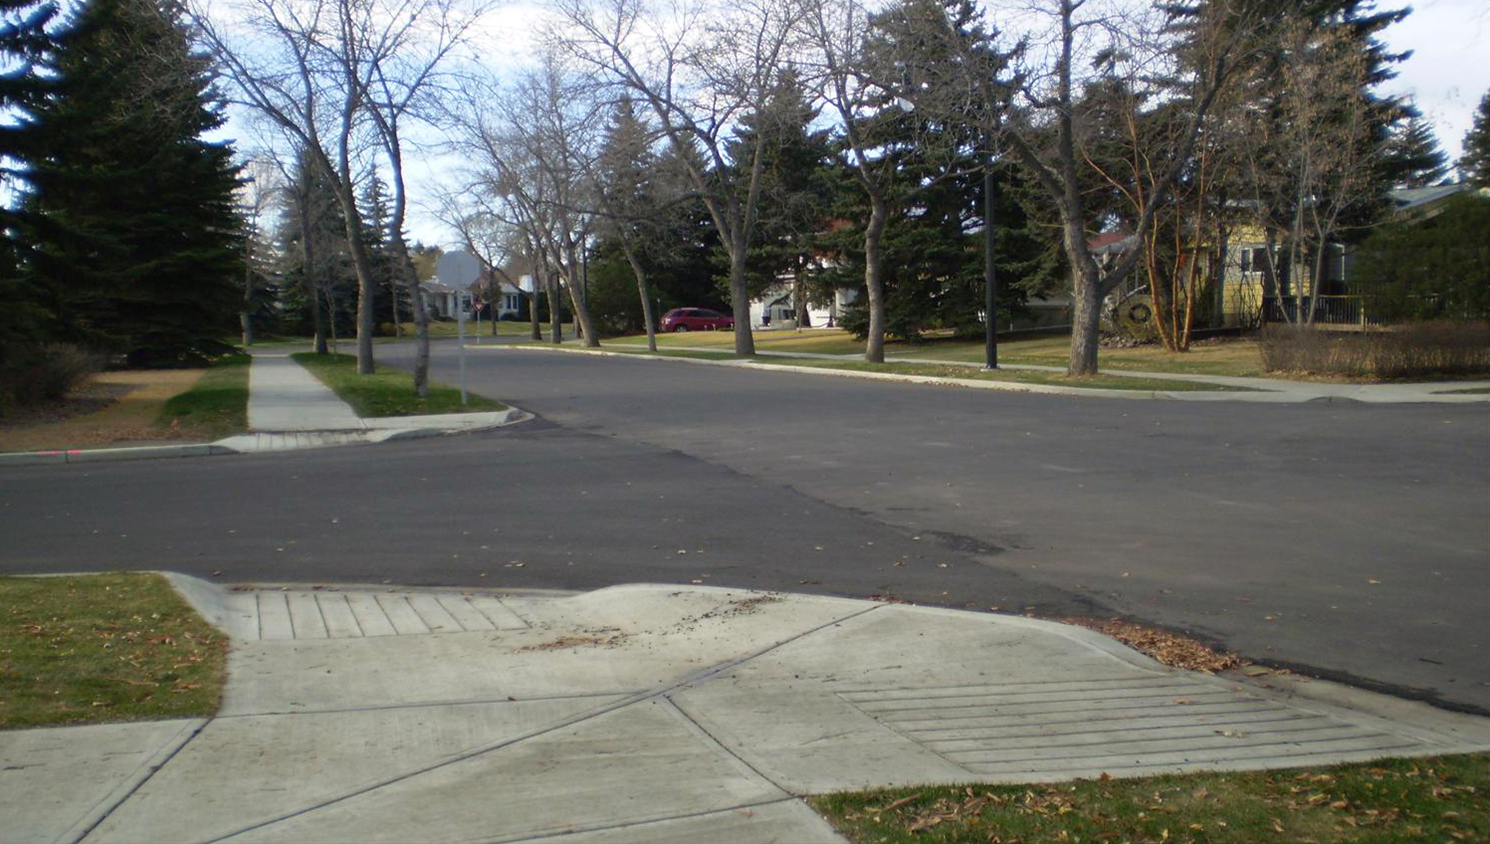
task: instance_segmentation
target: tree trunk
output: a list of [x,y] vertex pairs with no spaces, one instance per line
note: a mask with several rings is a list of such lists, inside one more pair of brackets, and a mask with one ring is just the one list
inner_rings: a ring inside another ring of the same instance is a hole
[[[401,269],[410,298],[410,303],[415,323],[416,349],[413,373],[413,384],[416,395],[422,397],[427,394],[429,359],[428,313],[417,271],[411,260],[403,231],[407,205],[406,187],[402,167],[401,147],[395,132],[384,139],[391,164],[391,186],[393,190],[393,212],[388,222],[388,238],[394,248],[394,258]],[[397,306],[397,292],[395,288],[393,295],[396,332],[400,331]]]
[[327,336],[324,313],[322,308],[319,288],[312,281],[309,286],[309,294],[311,302],[313,329],[314,335],[313,339],[314,351],[316,355],[324,355],[328,354]]
[[799,262],[794,269],[794,284],[793,295],[795,307],[795,312],[796,329],[800,331],[803,327],[809,327],[809,318],[805,290],[804,269]]
[[318,284],[315,275],[314,262],[316,253],[312,241],[312,224],[309,206],[309,189],[301,190],[297,188],[296,193],[297,214],[299,219],[302,251],[302,270],[303,282],[311,302],[314,354],[323,355],[328,353],[325,328]]
[[[600,344],[594,329],[592,318],[587,306],[587,262],[583,264],[576,260],[575,250],[572,246],[568,249],[569,285],[570,299],[574,309],[577,333],[583,341],[583,345],[588,348],[598,348]],[[574,278],[574,270],[577,265],[582,267],[580,278]]]
[[578,284],[571,277],[569,288],[570,299],[574,309],[577,333],[583,341],[583,345],[588,348],[596,348],[600,345],[594,329],[592,320],[584,297],[585,293],[582,285]]
[[734,324],[735,353],[737,357],[751,357],[755,355],[746,276],[746,245],[744,237],[736,237],[734,245],[730,252],[730,281],[731,301]]
[[338,185],[336,193],[343,212],[346,241],[358,284],[358,298],[356,312],[356,326],[358,374],[373,374],[376,370],[373,348],[375,281],[370,259],[362,235],[362,222],[360,212],[356,205],[349,181]]
[[869,311],[869,321],[865,353],[865,360],[875,363],[884,363],[886,313],[883,286],[883,258],[882,239],[888,221],[889,211],[888,204],[881,196],[871,195],[871,214],[864,234],[865,258],[865,280]]
[[562,322],[562,301],[559,289],[560,285],[558,277],[556,273],[545,271],[545,280],[550,308],[550,320],[551,342],[557,345],[563,342]]
[[[416,340],[416,351],[413,371],[414,389],[417,396],[422,397],[427,396],[430,352],[428,327],[429,319],[417,272],[405,253],[400,262],[404,268],[404,274],[409,293],[415,326]],[[398,251],[406,251],[400,246]],[[402,238],[395,242],[401,244]]]
[[324,292],[326,297],[326,311],[330,313],[328,321],[330,338],[330,349],[333,354],[339,354],[336,301],[333,289],[329,285]]
[[249,236],[245,237],[244,290],[244,306],[240,314],[240,320],[242,339],[242,344],[246,347],[252,346],[254,342],[251,317],[253,284],[252,255],[253,233],[257,231],[257,226],[252,226]]
[[401,338],[403,334],[401,324],[401,318],[398,301],[399,295],[399,285],[396,276],[391,278],[389,282],[390,286],[391,310],[395,337]]
[[1086,247],[1085,234],[1077,215],[1067,215],[1063,233],[1065,250],[1072,267],[1072,331],[1070,357],[1067,374],[1073,376],[1094,376],[1098,370],[1098,342],[1103,278],[1102,273]]
[[1071,351],[1067,374],[1073,376],[1084,376],[1095,375],[1098,370],[1098,330],[1100,318],[1100,298],[1099,294],[1100,280],[1087,269],[1073,270],[1073,302]]
[[538,289],[536,279],[533,280],[533,290],[525,294],[528,302],[530,322],[531,324],[531,341],[541,341],[541,327],[538,308]]
[[622,245],[623,251],[632,269],[637,282],[643,317],[646,328],[649,351],[657,352],[656,333],[656,325],[654,320],[646,274],[631,245],[622,238]]

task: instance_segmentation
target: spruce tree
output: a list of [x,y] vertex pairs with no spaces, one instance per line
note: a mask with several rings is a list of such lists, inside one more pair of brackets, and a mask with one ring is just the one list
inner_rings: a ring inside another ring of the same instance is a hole
[[1463,142],[1463,153],[1458,162],[1458,168],[1463,180],[1477,187],[1490,187],[1490,92],[1487,92],[1479,104],[1471,130],[1466,133]]
[[1395,186],[1407,188],[1419,188],[1433,185],[1443,179],[1448,172],[1447,156],[1439,146],[1431,125],[1417,114],[1413,114],[1405,122],[1394,127],[1388,137],[1384,151],[1388,169],[1396,175]]
[[364,183],[359,202],[362,220],[362,238],[368,252],[375,278],[374,312],[378,323],[385,317],[391,322],[394,336],[402,336],[401,322],[407,309],[395,252],[388,238],[387,230],[392,214],[391,201],[387,185],[375,170]]
[[[753,160],[756,144],[763,144],[761,151],[763,163],[755,244],[747,261],[747,287],[753,298],[779,283],[782,276],[790,274],[797,289],[795,298],[799,316],[806,309],[801,282],[814,252],[813,236],[826,226],[825,209],[832,193],[829,171],[832,155],[829,130],[811,128],[817,116],[797,73],[789,69],[779,76],[764,109],[743,119],[729,145],[731,161],[748,163]],[[720,254],[720,264],[727,267],[727,257]]]
[[45,146],[26,159],[24,211],[42,219],[36,258],[27,268],[47,291],[63,337],[120,353],[131,365],[160,366],[199,362],[231,348],[222,339],[233,325],[242,255],[234,193],[239,181],[229,144],[204,142],[202,136],[222,125],[205,58],[191,50],[186,29],[175,11],[149,0],[89,0],[58,35],[53,92],[26,110]]
[[[10,69],[0,75],[0,111],[12,119],[0,122],[0,188],[22,193],[29,188],[25,164],[46,147],[45,127],[38,124],[34,112],[55,87],[56,41],[49,31],[60,14],[54,2],[11,5],[0,19],[0,65]],[[41,353],[37,345],[55,336],[56,330],[45,292],[28,268],[36,258],[35,247],[47,222],[24,204],[12,202],[0,205],[0,301],[5,303],[5,318],[0,320],[0,384],[0,406],[5,405],[12,377],[23,378],[23,370]]]

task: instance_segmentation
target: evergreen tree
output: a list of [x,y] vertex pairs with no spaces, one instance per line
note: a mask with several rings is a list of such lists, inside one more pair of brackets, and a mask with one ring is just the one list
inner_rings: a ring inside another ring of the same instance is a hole
[[[862,150],[870,150],[873,162],[851,177],[855,151],[844,142],[840,154],[845,191],[836,216],[845,222],[830,236],[839,259],[835,274],[842,285],[868,290],[869,260],[866,242],[874,210],[867,184],[873,179],[889,214],[880,243],[883,254],[878,270],[885,307],[885,334],[916,342],[924,329],[945,328],[965,336],[984,332],[983,171],[988,144],[979,127],[989,126],[991,104],[964,91],[967,78],[995,78],[1007,58],[994,49],[995,36],[987,30],[977,4],[967,0],[901,0],[874,16],[867,50],[869,64],[884,78],[902,80],[906,90],[879,94],[875,113],[862,123]],[[1009,192],[1009,170],[996,169],[995,260],[1000,279],[999,312],[1006,314],[1024,300],[1024,279],[1008,273],[1012,264],[1028,265],[1028,256],[1013,257],[1004,250],[1025,245],[1009,228],[1025,226],[1025,216]],[[842,325],[873,344],[868,295],[861,295],[843,316]],[[967,47],[959,52],[937,34],[949,22],[956,42]],[[909,111],[900,93],[919,98],[932,91]]]
[[1458,162],[1458,168],[1463,180],[1478,187],[1490,187],[1490,92],[1486,92],[1476,112],[1471,130],[1466,133],[1463,142],[1463,154]]
[[[815,235],[823,230],[828,222],[825,211],[833,190],[830,170],[833,156],[828,129],[812,130],[817,115],[796,72],[789,69],[780,75],[763,110],[744,119],[729,143],[731,162],[752,162],[757,144],[763,144],[758,223],[750,255],[747,259],[747,288],[753,299],[780,283],[784,275],[792,277],[798,316],[806,312],[805,284],[815,249]],[[721,250],[715,262],[727,269],[728,260]],[[727,288],[727,277],[719,281]]]
[[1415,113],[1403,123],[1394,127],[1389,135],[1384,151],[1388,169],[1396,175],[1396,187],[1416,188],[1434,185],[1443,179],[1449,171],[1446,155],[1439,146],[1431,125]]
[[285,264],[283,269],[285,315],[290,331],[315,335],[317,352],[325,352],[328,338],[333,341],[355,333],[354,305],[357,294],[357,283],[346,248],[345,227],[334,187],[311,155],[301,154],[290,177],[287,206],[280,238]]
[[239,180],[229,144],[203,142],[202,136],[222,125],[205,58],[191,50],[186,29],[174,11],[149,0],[89,0],[56,37],[55,78],[48,96],[22,106],[39,142],[25,159],[23,212],[38,218],[36,252],[24,269],[47,292],[60,337],[120,352],[133,365],[175,365],[200,361],[229,349],[222,339],[237,312],[237,283],[242,267],[241,230],[233,194]]
[[[0,122],[0,189],[18,193],[29,189],[24,162],[36,157],[47,141],[34,113],[55,87],[56,41],[48,31],[60,14],[55,2],[12,5],[0,19],[0,65],[11,68],[0,75],[0,111],[11,118]],[[55,335],[56,327],[46,303],[46,291],[26,269],[35,259],[35,247],[47,222],[24,204],[10,202],[0,205],[0,302],[5,302],[5,318],[0,321],[0,370],[18,373],[41,353],[36,345]],[[9,393],[7,377],[0,393]]]
[[361,209],[363,241],[367,248],[375,279],[374,311],[377,323],[386,318],[392,324],[392,334],[402,336],[401,322],[408,315],[407,296],[402,287],[402,275],[398,271],[396,251],[388,239],[387,229],[392,215],[391,200],[387,185],[375,170],[365,182],[358,203]]

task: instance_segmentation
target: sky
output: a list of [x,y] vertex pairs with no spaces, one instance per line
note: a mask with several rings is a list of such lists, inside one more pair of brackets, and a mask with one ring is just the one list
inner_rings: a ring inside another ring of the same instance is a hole
[[[1415,0],[1412,13],[1402,22],[1385,30],[1381,35],[1393,51],[1412,51],[1412,55],[1397,67],[1398,77],[1382,87],[1383,93],[1409,96],[1433,126],[1440,145],[1453,163],[1461,154],[1463,137],[1472,125],[1474,111],[1490,86],[1490,3],[1485,0]],[[488,59],[504,64],[521,64],[520,54],[531,41],[542,4],[527,0],[517,0],[506,5],[483,26],[476,48]],[[450,159],[419,161],[417,152],[409,168],[410,191],[409,230],[415,240],[454,248],[453,234],[423,207],[433,202],[440,177]],[[235,120],[228,130],[240,139],[239,151],[247,152],[253,141],[241,122]],[[1399,8],[1401,3],[1377,3],[1380,8]]]

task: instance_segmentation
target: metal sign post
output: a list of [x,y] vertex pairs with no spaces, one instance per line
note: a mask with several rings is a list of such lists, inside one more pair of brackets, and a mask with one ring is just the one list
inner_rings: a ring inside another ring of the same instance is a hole
[[473,255],[462,251],[444,253],[437,263],[436,274],[441,283],[449,285],[456,289],[456,302],[458,333],[458,346],[461,402],[463,406],[468,405],[468,397],[466,379],[466,363],[464,349],[465,295],[468,291],[469,285],[477,280],[480,270],[479,262]]
[[464,338],[465,310],[464,295],[458,293],[457,311],[459,363],[459,373],[461,404],[465,406],[468,402],[466,375],[466,359],[464,351]]

